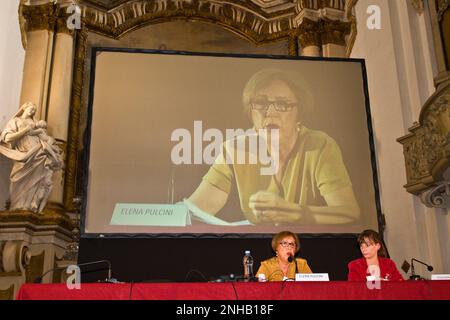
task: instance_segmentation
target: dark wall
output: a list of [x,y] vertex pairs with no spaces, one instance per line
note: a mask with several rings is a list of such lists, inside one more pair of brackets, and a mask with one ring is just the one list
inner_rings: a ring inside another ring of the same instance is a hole
[[[125,282],[164,281],[209,281],[225,275],[233,274],[238,275],[243,274],[242,259],[245,250],[250,250],[255,260],[255,274],[261,261],[273,256],[270,238],[258,239],[202,238],[198,239],[184,238],[169,239],[165,238],[104,238],[100,239],[82,238],[80,242],[79,263],[105,259],[109,260],[112,265],[113,277]],[[347,265],[349,261],[360,257],[359,249],[356,244],[355,237],[316,237],[300,238],[301,246],[299,257],[307,259],[312,271],[318,273],[329,273],[330,280],[347,280]],[[107,269],[100,265],[81,268],[83,282],[93,282],[105,279],[107,274]]]

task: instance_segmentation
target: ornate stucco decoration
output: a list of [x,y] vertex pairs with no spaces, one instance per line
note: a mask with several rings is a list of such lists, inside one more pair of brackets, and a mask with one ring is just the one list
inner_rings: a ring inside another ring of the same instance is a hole
[[19,25],[21,30],[22,44],[25,49],[27,46],[26,33],[39,30],[45,30],[69,34],[73,34],[74,31],[67,28],[67,20],[69,15],[67,12],[67,6],[63,6],[51,2],[41,5],[36,5],[32,6],[21,3],[18,10],[19,12]]
[[[342,29],[348,34],[350,25],[346,18],[345,11],[345,6],[348,1],[320,0],[253,0],[249,1],[229,0],[220,1],[216,0],[160,0],[150,1],[146,0],[132,1],[83,0],[79,2],[82,9],[82,15],[86,22],[86,26],[92,31],[117,39],[130,32],[145,25],[178,19],[186,19],[206,21],[220,25],[232,31],[241,35],[255,43],[261,43],[273,41],[285,38],[297,31],[304,21],[323,21],[326,26],[329,20],[333,22],[331,34],[338,34]],[[341,44],[345,42],[345,35],[341,35],[337,41]],[[328,27],[326,39],[331,39]],[[336,22],[340,22],[340,26],[335,30]]]
[[[238,34],[257,44],[285,39],[297,35],[305,29],[310,33],[310,28],[301,28],[304,23],[315,22],[317,25],[316,32],[319,38],[324,38],[317,45],[332,43],[340,45],[346,45],[346,38],[351,31],[353,13],[351,9],[355,5],[357,0],[223,0],[136,0],[132,1],[118,0],[81,0],[77,1],[82,13],[82,18],[85,25],[89,30],[112,38],[118,39],[130,32],[146,25],[181,19],[198,20],[217,24]],[[55,4],[50,0],[48,4],[40,5],[21,5],[19,11],[21,19],[22,33],[41,29],[70,31],[65,27],[66,11],[67,4]],[[317,38],[317,36],[304,35],[304,38]]]
[[409,130],[411,133],[400,138],[398,140],[403,146],[405,159],[407,179],[407,184],[404,186],[408,192],[421,196],[421,200],[428,206],[439,207],[449,207],[450,203],[449,198],[450,194],[449,189],[450,178],[448,173],[450,165],[450,81],[445,85],[441,86],[436,93],[431,96],[422,109],[420,116],[419,122],[414,124]]

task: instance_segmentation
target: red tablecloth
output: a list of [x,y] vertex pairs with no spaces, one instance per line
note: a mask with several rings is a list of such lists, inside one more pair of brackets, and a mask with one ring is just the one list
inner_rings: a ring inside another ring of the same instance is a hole
[[24,284],[20,289],[17,296],[18,300],[140,300],[450,300],[450,281],[407,281],[403,282],[381,282],[381,289],[369,289],[365,283],[361,282],[291,282],[249,283],[238,282],[234,283],[173,283],[101,284],[97,283],[81,284],[81,289],[68,289],[65,284]]
[[26,284],[22,285],[17,295],[17,300],[129,300],[131,296],[131,289],[132,287],[130,283],[113,284],[93,283],[81,284],[81,289],[68,289],[65,284]]

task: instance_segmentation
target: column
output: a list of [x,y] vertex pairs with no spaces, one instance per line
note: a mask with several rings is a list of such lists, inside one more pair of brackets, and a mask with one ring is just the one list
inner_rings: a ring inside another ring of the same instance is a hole
[[304,20],[298,29],[299,33],[299,41],[301,48],[301,56],[321,57],[321,36],[320,38],[321,31],[321,27],[319,22],[315,22],[308,20]]
[[[49,100],[47,110],[48,133],[56,139],[60,148],[64,151],[64,155],[68,154],[66,151],[69,126],[70,102],[71,95],[73,72],[74,38],[74,31],[67,28],[67,21],[66,8],[58,8],[58,19],[56,25],[56,33],[54,41],[51,81],[49,88]],[[55,172],[53,179],[53,189],[49,199],[48,207],[63,207],[64,179],[62,170]]]
[[51,62],[53,46],[55,15],[55,6],[52,2],[47,4],[33,6],[25,5],[21,5],[22,17],[25,28],[25,44],[26,48],[20,104],[22,104],[28,101],[35,103],[38,109],[36,114],[36,118],[45,119],[48,96],[48,87],[50,78]]

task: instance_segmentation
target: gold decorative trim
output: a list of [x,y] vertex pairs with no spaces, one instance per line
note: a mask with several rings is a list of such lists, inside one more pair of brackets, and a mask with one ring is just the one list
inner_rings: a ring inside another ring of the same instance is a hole
[[8,289],[4,290],[0,290],[0,300],[13,300],[14,298],[14,285],[11,285]]
[[298,56],[299,54],[299,38],[297,34],[296,33],[292,33],[289,37],[288,46],[288,54],[291,56]]
[[321,39],[322,45],[331,44],[346,46],[345,37],[350,34],[351,28],[351,22],[336,21],[326,19],[328,20],[323,20],[323,30]]
[[58,4],[50,3],[40,5],[29,5],[19,4],[19,21],[22,33],[22,41],[25,48],[26,46],[26,38],[25,33],[28,32],[40,30],[46,30],[59,33],[65,33],[71,35],[75,32],[67,27],[67,20],[69,16],[65,7],[62,7]]
[[62,211],[46,207],[41,214],[34,213],[30,211],[19,210],[11,211],[0,211],[0,223],[25,222],[29,222],[35,225],[45,226],[52,225],[56,225],[70,231],[74,228],[73,223],[69,217]]
[[417,195],[438,184],[444,180],[442,176],[444,172],[450,165],[450,82],[436,91],[428,100],[423,107],[419,118],[419,122],[414,124],[409,130],[411,133],[396,140],[403,145],[405,160],[407,179],[407,183],[404,187],[409,192]]
[[39,254],[31,257],[30,262],[30,263],[26,269],[25,273],[26,277],[26,283],[33,283],[35,279],[43,274],[43,268],[45,257],[45,251],[43,251]]
[[25,20],[25,31],[28,32],[40,30],[46,30],[53,31],[55,27],[57,7],[54,3],[51,2],[46,4],[40,5],[22,5],[22,14]]
[[299,41],[302,48],[311,46],[315,46],[320,47],[322,43],[321,40],[322,25],[319,21],[315,21],[308,19],[304,19],[302,24],[298,28],[299,37]]
[[[273,42],[287,38],[290,30],[294,29],[294,24],[292,19],[288,18],[269,20],[265,20],[259,16],[255,16],[236,21],[233,12],[231,8],[227,9],[223,8],[222,10],[216,10],[222,14],[189,9],[147,13],[144,16],[132,17],[121,25],[111,24],[100,24],[91,18],[88,11],[86,18],[86,24],[90,31],[115,39],[119,39],[131,32],[140,28],[150,25],[179,20],[197,21],[209,23],[220,26],[234,33],[239,35],[255,44],[261,44]],[[123,15],[131,11],[123,10]],[[239,15],[247,17],[243,13]]]
[[74,70],[72,86],[71,106],[69,124],[69,131],[67,147],[67,152],[64,189],[63,202],[65,208],[69,211],[74,211],[73,198],[74,200],[76,189],[76,172],[77,166],[78,144],[80,125],[80,120],[82,104],[82,95],[87,45],[88,32],[86,28],[83,24],[81,29],[76,34],[76,39],[74,63]]
[[347,20],[351,23],[350,33],[347,39],[346,52],[346,57],[350,57],[356,40],[357,34],[357,21],[355,16],[353,12],[358,0],[348,0],[346,1],[345,12],[345,16]]

